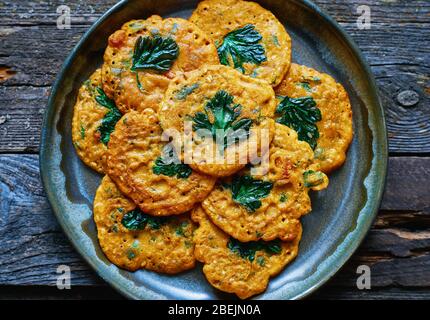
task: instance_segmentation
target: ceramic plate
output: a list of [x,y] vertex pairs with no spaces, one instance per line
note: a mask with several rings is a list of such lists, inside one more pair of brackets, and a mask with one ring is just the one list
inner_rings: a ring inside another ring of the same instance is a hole
[[[378,210],[384,185],[387,161],[387,144],[384,117],[373,77],[359,50],[346,33],[325,13],[310,1],[286,0],[257,1],[273,12],[286,27],[292,38],[293,48],[293,61],[330,74],[346,87],[352,103],[355,135],[345,165],[330,176],[330,187],[326,190],[312,195],[313,212],[303,218],[304,232],[298,257],[280,274],[271,280],[268,289],[254,299],[295,299],[305,297],[332,277],[354,252],[368,231]],[[82,38],[66,60],[52,90],[44,120],[41,140],[40,159],[41,176],[52,208],[70,241],[93,269],[105,280],[127,297],[139,299],[204,299],[235,298],[211,287],[203,276],[200,264],[193,270],[174,276],[163,275],[143,270],[133,273],[119,269],[107,260],[99,247],[95,225],[92,216],[92,204],[96,189],[102,177],[85,166],[76,155],[71,138],[71,121],[73,108],[80,85],[101,63],[108,36],[128,20],[148,17],[153,14],[188,18],[198,1],[160,0],[121,1],[101,17]]]

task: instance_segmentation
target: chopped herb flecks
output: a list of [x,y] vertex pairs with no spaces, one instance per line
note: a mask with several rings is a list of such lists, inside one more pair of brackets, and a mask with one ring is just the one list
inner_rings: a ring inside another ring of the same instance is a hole
[[282,203],[287,201],[288,200],[288,196],[284,193],[282,193],[280,197],[280,202],[282,202]]
[[297,84],[308,92],[311,92],[312,90],[312,89],[309,82],[300,82]]
[[179,90],[176,94],[176,99],[181,100],[183,100],[195,90],[200,87],[198,83],[194,83],[194,84],[187,86],[185,86]]
[[85,133],[86,131],[83,125],[81,123],[80,130],[80,135],[82,140],[85,139],[86,133]]
[[325,176],[322,172],[318,171],[309,170],[305,172],[304,171],[303,177],[304,175],[304,185],[306,188],[310,188],[315,187],[323,183],[324,183],[325,177]]
[[274,44],[276,44],[274,45],[278,47],[280,46],[278,38],[276,35],[272,35],[272,39]]

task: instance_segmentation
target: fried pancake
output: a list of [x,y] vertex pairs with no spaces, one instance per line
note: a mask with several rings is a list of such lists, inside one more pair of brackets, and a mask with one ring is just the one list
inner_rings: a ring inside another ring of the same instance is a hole
[[137,209],[135,204],[123,195],[112,180],[105,175],[96,193],[94,204],[94,218],[97,228],[100,245],[107,258],[118,267],[132,271],[142,268],[158,272],[172,274],[193,268],[195,264],[194,253],[194,246],[192,238],[194,226],[188,214],[174,217],[154,217],[146,215]]
[[[130,110],[141,110],[150,107],[156,110],[172,78],[179,74],[201,68],[204,64],[219,64],[216,48],[212,40],[196,26],[188,21],[180,18],[173,18],[163,19],[159,16],[154,15],[145,20],[135,20],[125,23],[122,28],[114,33],[109,37],[108,46],[104,54],[103,77],[103,87],[110,98],[114,99],[120,110],[124,113]],[[158,36],[168,42],[144,46],[141,53],[147,54],[139,64],[137,71],[132,67],[138,65],[133,62],[134,51],[139,38],[155,40]],[[170,42],[173,38],[174,43]]]
[[215,42],[220,56],[221,63],[240,69],[244,74],[267,81],[274,86],[278,85],[290,67],[291,55],[291,40],[284,27],[271,12],[263,8],[258,4],[254,2],[231,0],[208,0],[200,2],[189,20],[205,31]]
[[320,170],[328,174],[342,165],[345,160],[347,150],[352,140],[353,135],[352,112],[348,95],[343,86],[335,81],[331,76],[302,65],[292,64],[290,69],[286,76],[281,83],[275,90],[276,94],[280,96],[285,96],[293,98],[308,97],[312,97],[321,113],[321,121],[316,122],[319,133],[315,150],[315,162],[320,165]]
[[264,291],[268,284],[269,278],[277,274],[289,263],[297,256],[299,243],[301,238],[301,227],[299,223],[296,237],[293,241],[287,242],[283,242],[279,241],[268,243],[259,242],[255,243],[241,243],[231,239],[229,235],[225,233],[213,224],[204,212],[205,211],[199,206],[192,211],[192,220],[199,224],[198,228],[194,232],[195,254],[196,259],[204,264],[203,271],[208,281],[216,288],[223,291],[236,294],[239,298],[244,299]]
[[[97,91],[101,89],[101,70],[97,69],[91,76],[81,87],[79,90],[77,101],[74,107],[74,112],[72,122],[72,140],[78,155],[83,162],[90,167],[100,173],[104,173],[105,167],[107,147],[104,140],[101,135],[100,130],[103,120],[110,110],[105,106],[99,103],[96,99],[101,94]],[[106,138],[108,141],[108,134]]]
[[[212,176],[219,177],[231,175],[245,166],[249,161],[262,153],[261,134],[266,140],[266,150],[273,136],[274,122],[271,118],[274,114],[277,102],[272,87],[264,81],[248,77],[229,67],[221,65],[207,66],[201,70],[189,73],[172,81],[162,102],[159,113],[161,125],[165,131],[173,129],[193,138],[189,148],[186,148],[182,157],[187,157],[187,161],[193,169]],[[205,145],[200,140],[200,135],[197,129],[208,129],[223,128],[226,123],[225,131],[238,132],[247,126],[249,134],[237,143],[230,144],[225,146],[216,143],[215,136],[205,140]],[[209,152],[204,152],[202,145],[208,146]],[[192,158],[188,157],[192,152]],[[221,159],[215,159],[217,155]],[[198,150],[202,151],[200,156]]]
[[291,241],[296,238],[300,231],[300,217],[311,211],[311,203],[308,194],[309,190],[322,190],[328,186],[328,177],[318,170],[318,166],[312,163],[313,159],[313,153],[310,147],[306,142],[298,141],[296,132],[285,126],[276,123],[274,138],[270,147],[269,163],[267,173],[261,172],[251,176],[249,168],[244,170],[235,176],[219,183],[203,202],[202,206],[214,224],[233,237],[243,242],[254,241],[261,239],[267,241],[279,238],[284,241]]
[[112,135],[109,144],[107,166],[109,175],[115,182],[123,193],[135,202],[143,211],[152,215],[164,216],[183,213],[190,210],[195,204],[203,200],[212,189],[215,182],[214,178],[192,171],[187,165],[174,163],[166,164],[164,150],[166,143],[162,141],[162,132],[157,116],[153,110],[149,108],[141,112],[132,111],[124,115],[122,119],[118,122]]

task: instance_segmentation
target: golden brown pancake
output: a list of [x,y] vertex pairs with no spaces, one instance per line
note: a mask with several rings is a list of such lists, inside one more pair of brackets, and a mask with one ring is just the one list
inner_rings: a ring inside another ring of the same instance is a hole
[[202,203],[203,208],[214,224],[233,237],[243,242],[261,240],[269,241],[278,238],[285,241],[290,241],[296,238],[300,231],[300,217],[311,211],[311,203],[308,193],[310,189],[319,190],[326,188],[328,184],[328,177],[317,169],[317,165],[313,164],[313,152],[307,143],[298,141],[296,132],[285,126],[276,123],[274,138],[270,147],[268,171],[259,173],[252,176],[249,169],[245,169],[238,174],[219,183]]
[[143,211],[152,215],[164,216],[183,213],[192,209],[195,204],[203,200],[213,188],[215,182],[214,178],[193,171],[186,165],[179,163],[167,163],[165,151],[166,142],[162,142],[162,131],[157,117],[152,109],[147,109],[141,112],[132,111],[124,115],[117,124],[113,133],[109,144],[107,165],[109,175],[115,182],[123,193],[137,204]]
[[104,173],[105,167],[107,147],[107,142],[109,139],[109,128],[102,129],[104,120],[107,115],[113,112],[115,113],[114,118],[110,117],[110,122],[114,125],[115,119],[118,119],[121,115],[117,109],[112,111],[105,104],[113,101],[100,100],[100,97],[105,96],[101,88],[101,70],[97,69],[91,76],[81,87],[79,91],[77,101],[74,107],[74,112],[72,122],[72,140],[78,155],[83,162],[90,167],[100,173]]
[[204,264],[203,271],[208,281],[216,288],[223,291],[236,294],[239,298],[244,299],[264,291],[268,284],[269,278],[277,274],[289,263],[297,256],[299,243],[301,238],[301,227],[299,223],[297,237],[291,242],[274,241],[267,243],[260,241],[256,243],[241,243],[233,239],[221,230],[210,221],[200,206],[192,211],[192,219],[200,226],[194,231],[195,254],[196,259]]
[[316,123],[319,133],[319,137],[316,142],[315,153],[315,162],[320,165],[321,171],[329,173],[342,165],[345,160],[347,150],[352,140],[353,135],[352,112],[348,95],[343,86],[335,81],[331,76],[302,65],[292,64],[288,73],[281,83],[275,90],[277,95],[293,98],[312,97],[321,113],[321,120]]
[[194,226],[188,214],[174,217],[152,217],[141,212],[132,201],[125,197],[109,177],[105,175],[96,193],[94,204],[94,219],[96,223],[100,245],[107,258],[118,267],[132,271],[142,268],[158,272],[172,274],[193,268],[195,264],[194,253],[194,246],[192,238]]
[[[149,107],[156,110],[171,80],[177,75],[201,68],[204,64],[215,64],[219,63],[217,52],[212,40],[195,25],[181,18],[173,18],[163,19],[159,16],[154,15],[145,20],[135,20],[125,23],[122,28],[114,33],[109,37],[108,46],[104,54],[103,77],[103,87],[107,94],[114,99],[120,110],[125,113],[130,110],[142,110]],[[144,40],[141,51],[134,49],[140,37]],[[138,63],[134,63],[134,53],[144,53],[135,56],[144,58]],[[137,71],[133,66],[138,66]],[[160,55],[159,59],[155,58]]]
[[221,63],[227,64],[240,70],[246,75],[265,80],[275,87],[280,82],[290,67],[291,53],[291,40],[284,27],[271,12],[263,8],[256,2],[232,0],[208,0],[200,2],[189,20],[202,29],[214,40],[219,52]]
[[[161,126],[166,130],[175,130],[193,137],[193,141],[186,150],[191,150],[193,158],[186,161],[194,170],[216,177],[228,176],[243,168],[250,160],[262,153],[260,136],[265,134],[267,142],[267,147],[273,137],[274,123],[272,119],[276,104],[276,100],[272,87],[264,81],[248,77],[227,66],[219,65],[215,66],[209,66],[174,79],[170,85],[162,102],[159,113]],[[240,129],[244,131],[247,123],[249,136],[245,137],[239,143],[227,145],[217,143],[215,138],[211,137],[205,140],[205,144],[199,141],[201,136],[197,129],[215,128],[222,127],[221,123],[226,123],[233,118],[226,130]],[[199,157],[197,150],[203,150],[202,145],[208,145],[211,152],[202,152]],[[216,155],[220,155],[220,161],[215,161]],[[248,150],[250,144],[256,148]],[[184,151],[185,155],[189,155],[188,151]],[[232,155],[231,162],[228,156]],[[221,155],[222,150],[226,153]]]

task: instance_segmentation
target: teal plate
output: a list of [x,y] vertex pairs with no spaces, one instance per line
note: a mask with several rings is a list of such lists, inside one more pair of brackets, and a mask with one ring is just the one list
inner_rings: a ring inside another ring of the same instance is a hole
[[[286,27],[293,40],[293,61],[329,73],[344,85],[350,96],[353,112],[355,134],[345,165],[331,176],[330,187],[326,190],[312,195],[313,212],[303,218],[304,232],[298,258],[280,274],[271,280],[266,291],[254,299],[297,299],[307,296],[331,278],[351,256],[366,235],[377,213],[384,187],[387,163],[387,143],[384,116],[373,77],[357,46],[335,21],[310,1],[297,1],[266,0],[258,2],[273,12]],[[174,276],[168,276],[142,270],[132,273],[117,268],[106,259],[98,244],[96,230],[92,217],[93,198],[101,176],[87,168],[78,158],[73,148],[71,136],[71,122],[73,107],[80,85],[101,64],[103,52],[109,35],[127,21],[136,18],[145,18],[153,14],[168,16],[188,17],[198,1],[152,0],[121,1],[101,17],[81,39],[65,62],[52,90],[44,120],[41,140],[40,163],[42,180],[51,205],[65,233],[80,254],[101,277],[127,297],[141,299],[229,299],[235,297],[216,290],[209,285],[202,274],[200,264],[193,270]]]

